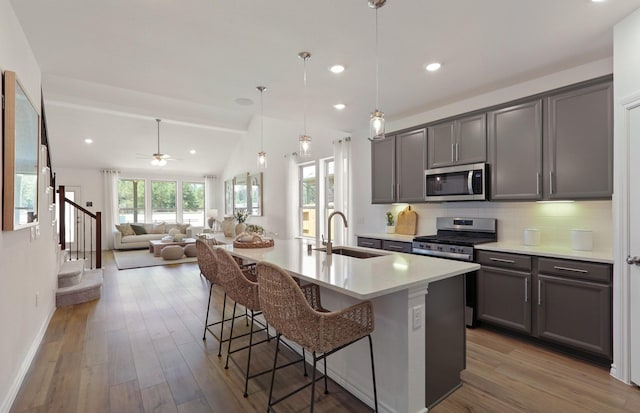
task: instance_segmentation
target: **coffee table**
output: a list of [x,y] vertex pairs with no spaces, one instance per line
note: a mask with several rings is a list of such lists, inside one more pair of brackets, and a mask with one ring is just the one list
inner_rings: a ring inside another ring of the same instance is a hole
[[149,252],[154,254],[155,257],[160,257],[162,249],[170,245],[183,247],[191,244],[195,244],[196,240],[192,238],[186,238],[181,241],[170,241],[168,242],[160,240],[149,240]]

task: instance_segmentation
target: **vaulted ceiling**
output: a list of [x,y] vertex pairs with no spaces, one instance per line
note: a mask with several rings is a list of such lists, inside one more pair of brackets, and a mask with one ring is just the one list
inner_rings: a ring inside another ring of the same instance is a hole
[[[308,63],[308,113],[310,121],[330,128],[355,133],[366,132],[368,117],[375,105],[375,11],[369,8],[366,0],[280,0],[276,1],[150,0],[11,0],[41,68],[51,143],[56,147],[75,148],[70,154],[55,152],[58,165],[68,167],[113,167],[129,169],[151,168],[147,159],[136,159],[135,153],[151,154],[156,148],[156,116],[164,119],[161,129],[162,151],[184,159],[168,167],[188,173],[219,173],[230,151],[260,109],[257,85],[267,85],[264,100],[265,116],[302,123],[304,90],[302,80],[303,64],[297,55],[302,50],[313,54]],[[379,10],[380,106],[388,119],[396,119],[466,97],[612,55],[612,25],[640,6],[640,0],[610,0],[598,3],[587,0],[390,0]],[[425,64],[438,61],[443,67],[435,73],[425,72]],[[338,62],[347,68],[337,76],[327,69]],[[335,103],[347,104],[342,112],[332,108]],[[91,147],[82,143],[86,136],[95,140]],[[198,150],[196,156],[186,153],[191,148]]]

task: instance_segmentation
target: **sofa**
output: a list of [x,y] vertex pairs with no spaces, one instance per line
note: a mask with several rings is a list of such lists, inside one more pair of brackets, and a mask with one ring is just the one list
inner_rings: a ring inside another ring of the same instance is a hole
[[114,249],[119,250],[139,249],[148,248],[150,240],[159,240],[168,235],[174,235],[179,238],[195,238],[196,234],[202,231],[202,227],[195,227],[188,224],[177,224],[157,223],[153,224],[147,223],[136,223],[132,224],[119,224],[113,229]]

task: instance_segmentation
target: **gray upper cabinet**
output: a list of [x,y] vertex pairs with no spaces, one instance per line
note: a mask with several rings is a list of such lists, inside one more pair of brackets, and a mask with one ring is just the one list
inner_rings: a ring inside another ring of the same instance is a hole
[[545,140],[547,160],[545,186],[549,199],[569,199],[610,198],[613,190],[613,99],[612,81],[603,83],[551,96],[546,99],[546,129]]
[[428,129],[428,166],[430,169],[460,164],[465,164],[482,162],[486,162],[486,114],[482,113],[431,126]]
[[390,203],[395,202],[395,164],[396,160],[395,145],[395,136],[388,136],[383,140],[371,142],[372,162],[372,203]]
[[490,174],[491,180],[491,200],[542,200],[542,184],[541,180],[543,171],[542,148],[542,100],[538,99],[533,101],[488,112],[488,161],[491,166]]
[[396,138],[396,162],[397,182],[396,202],[425,202],[425,196],[424,171],[427,167],[427,136],[425,128],[397,135]]
[[425,129],[419,129],[396,135],[388,136],[385,140],[372,142],[372,203],[386,204],[396,202],[424,202],[425,198],[424,193],[425,189],[423,181],[427,158],[427,138]]

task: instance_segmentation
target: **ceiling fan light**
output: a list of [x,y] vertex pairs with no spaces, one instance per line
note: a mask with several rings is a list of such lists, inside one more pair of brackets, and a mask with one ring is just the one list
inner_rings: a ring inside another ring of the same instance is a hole
[[383,140],[385,137],[385,124],[384,113],[377,109],[371,113],[370,120],[370,140]]

